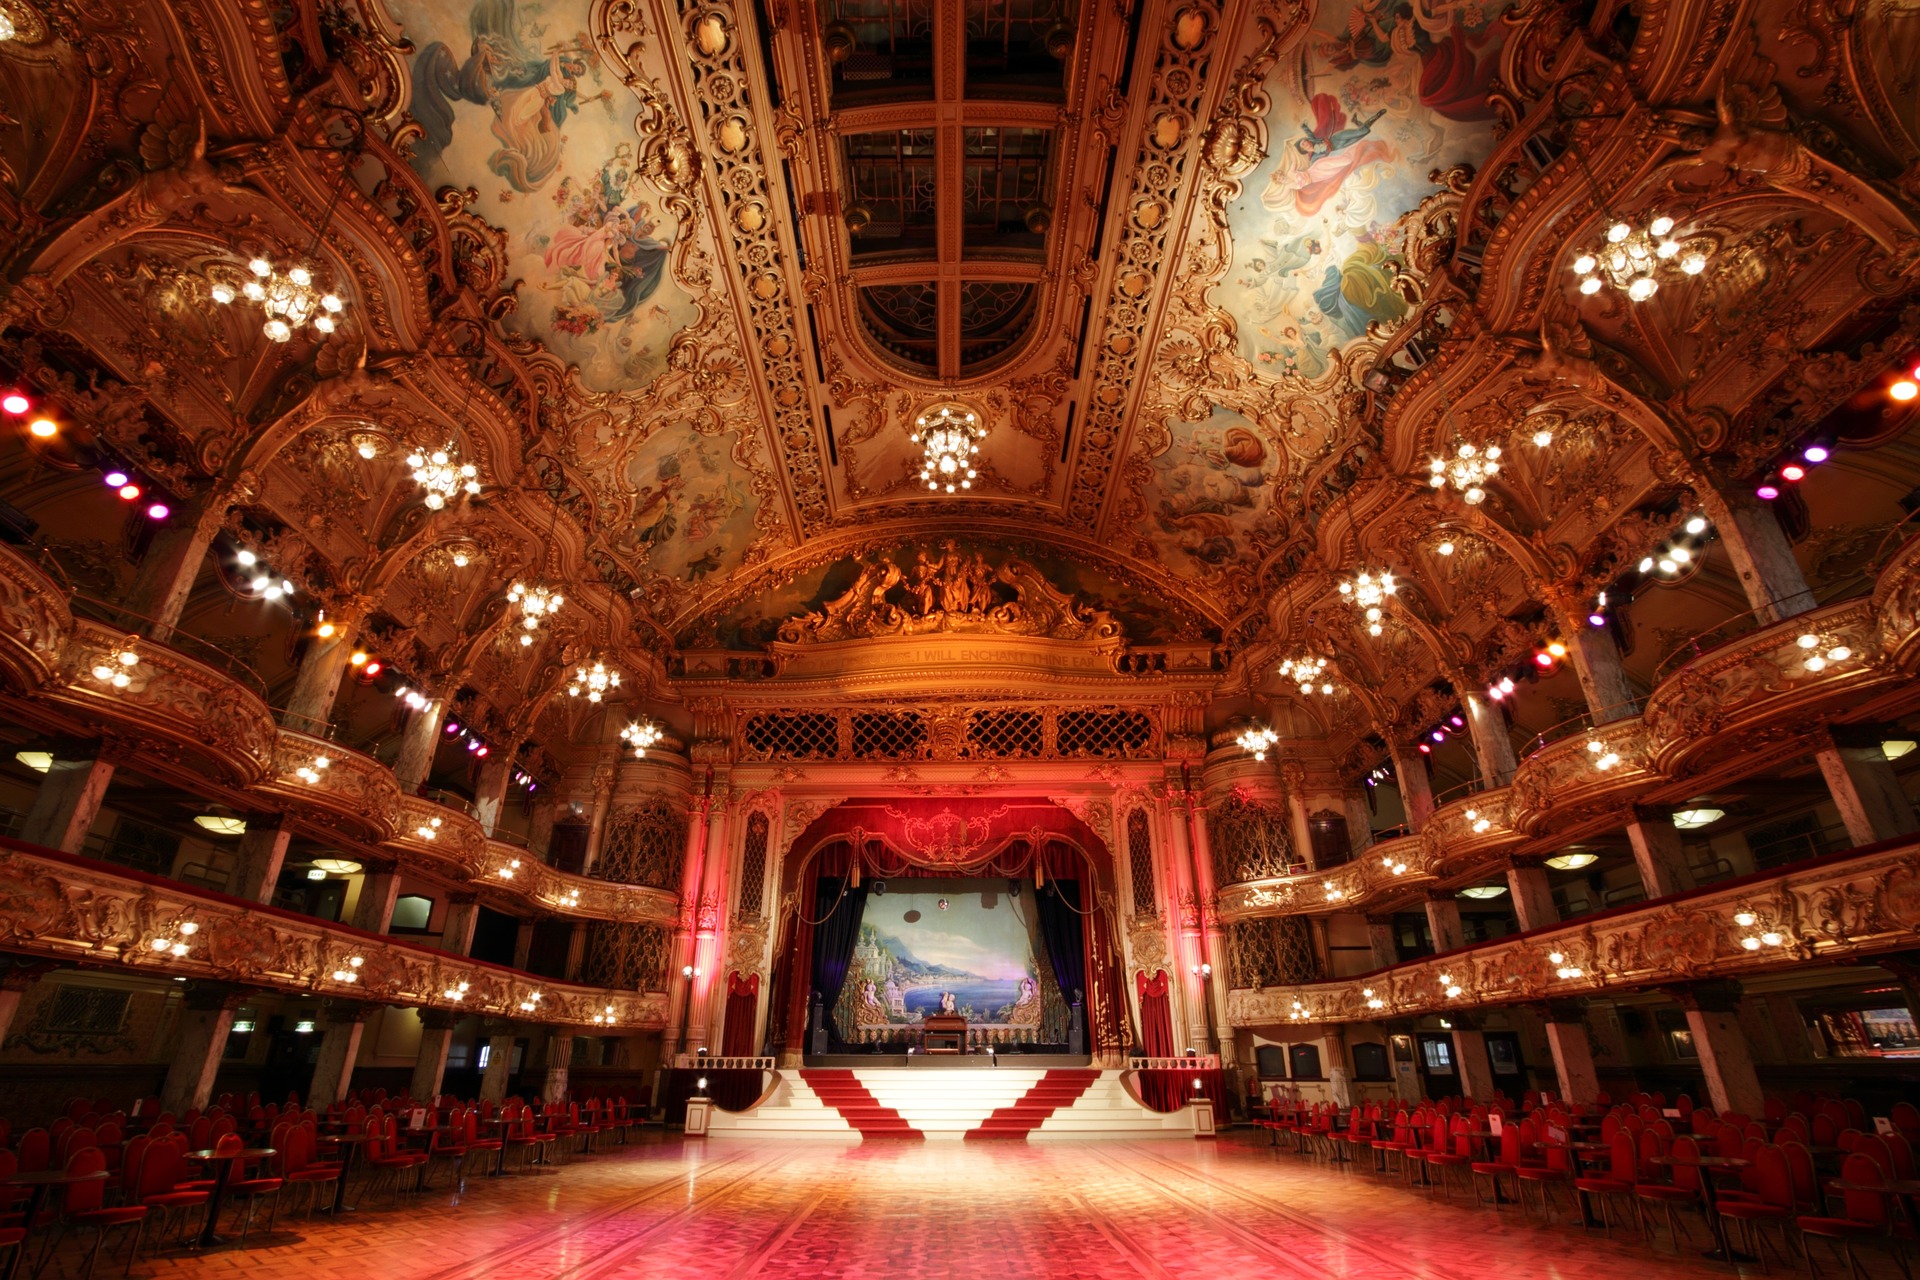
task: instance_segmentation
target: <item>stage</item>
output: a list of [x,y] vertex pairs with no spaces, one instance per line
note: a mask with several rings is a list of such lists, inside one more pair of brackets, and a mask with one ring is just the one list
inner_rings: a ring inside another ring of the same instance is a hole
[[806,1068],[874,1069],[887,1068],[922,1070],[962,1070],[1087,1069],[1093,1060],[1087,1055],[1009,1053],[1005,1054],[916,1054],[844,1054],[806,1055],[803,1060]]

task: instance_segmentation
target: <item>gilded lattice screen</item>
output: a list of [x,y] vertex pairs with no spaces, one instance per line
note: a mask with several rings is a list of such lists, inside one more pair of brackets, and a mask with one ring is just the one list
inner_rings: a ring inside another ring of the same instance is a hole
[[743,848],[736,913],[735,918],[743,921],[760,919],[771,822],[765,813],[755,812],[748,817]]
[[1319,981],[1321,975],[1306,921],[1297,916],[1239,922],[1229,926],[1228,938],[1230,980],[1234,987],[1264,987]]
[[671,943],[670,931],[647,923],[589,922],[585,953],[580,980],[587,985],[650,992],[666,992]]
[[608,823],[601,851],[590,873],[597,878],[624,883],[677,891],[687,835],[686,819],[671,808],[664,799],[656,799],[616,811]]
[[1256,803],[1234,793],[1208,814],[1208,829],[1218,884],[1232,884],[1286,874],[1289,863],[1293,861],[1286,809],[1282,805]]
[[1149,915],[1158,913],[1151,844],[1147,814],[1144,810],[1136,809],[1129,814],[1126,825],[1128,856],[1135,914]]
[[747,716],[740,731],[739,748],[742,760],[1093,759],[1149,759],[1159,754],[1161,734],[1158,720],[1151,711],[1116,707],[1054,708],[1008,708],[1003,706],[953,710],[932,714],[912,707],[828,712],[766,711]]

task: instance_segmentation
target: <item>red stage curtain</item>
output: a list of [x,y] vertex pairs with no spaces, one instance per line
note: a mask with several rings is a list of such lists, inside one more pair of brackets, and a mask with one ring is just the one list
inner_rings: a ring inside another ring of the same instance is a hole
[[759,974],[744,978],[736,971],[729,974],[728,995],[725,1007],[722,1057],[746,1057],[755,1055],[754,1033],[757,1016],[760,981]]
[[[1164,970],[1157,970],[1151,980],[1143,970],[1135,972],[1144,1054],[1149,1057],[1167,1058],[1176,1056],[1171,1020],[1168,976]],[[1142,1099],[1153,1109],[1164,1112],[1176,1110],[1185,1103],[1179,1091],[1183,1081],[1166,1071],[1147,1071],[1140,1074],[1139,1083]]]

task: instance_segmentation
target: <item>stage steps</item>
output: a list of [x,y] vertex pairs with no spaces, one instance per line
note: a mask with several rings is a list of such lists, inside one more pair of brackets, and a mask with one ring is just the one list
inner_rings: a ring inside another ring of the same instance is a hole
[[983,1067],[974,1071],[903,1068],[785,1070],[774,1094],[763,1105],[744,1113],[713,1112],[710,1135],[719,1137],[864,1139],[868,1137],[956,1141],[971,1136],[1037,1140],[1185,1136],[1194,1132],[1191,1111],[1162,1116],[1137,1103],[1120,1085],[1120,1071]]
[[1012,1105],[997,1109],[979,1126],[963,1135],[969,1140],[1004,1139],[1024,1139],[1060,1109],[1071,1107],[1100,1077],[1100,1070],[1049,1070]]

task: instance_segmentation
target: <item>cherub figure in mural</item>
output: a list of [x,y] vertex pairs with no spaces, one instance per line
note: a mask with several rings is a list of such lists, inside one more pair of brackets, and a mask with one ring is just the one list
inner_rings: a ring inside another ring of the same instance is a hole
[[1347,34],[1334,42],[1331,51],[1333,67],[1345,71],[1362,65],[1385,66],[1397,55],[1411,54],[1419,59],[1418,99],[1421,105],[1452,121],[1481,121],[1493,118],[1486,94],[1496,69],[1499,29],[1493,20],[1502,6],[1481,4],[1480,0],[1359,0],[1349,14]]
[[1320,311],[1334,324],[1345,338],[1362,337],[1371,321],[1389,323],[1403,317],[1408,305],[1392,284],[1401,258],[1369,228],[1360,233],[1355,249],[1340,265],[1328,265],[1321,285],[1314,292],[1314,300]]
[[1374,126],[1385,114],[1384,108],[1355,123],[1350,123],[1345,109],[1332,93],[1315,93],[1310,102],[1314,120],[1300,124],[1303,136],[1281,154],[1281,160],[1260,199],[1266,207],[1279,212],[1290,208],[1301,217],[1313,217],[1334,199],[1352,176],[1398,158],[1391,144],[1370,136]]
[[625,205],[633,179],[630,149],[623,143],[593,181],[576,190],[570,177],[555,191],[554,202],[569,220],[545,240],[543,263],[557,274],[548,286],[561,293],[552,318],[556,329],[580,336],[629,317],[657,290],[663,278],[672,243],[656,237],[657,224],[648,202]]
[[491,130],[498,145],[487,161],[487,167],[520,193],[534,193],[555,175],[565,150],[564,124],[588,102],[613,102],[611,89],[582,98],[579,81],[598,65],[590,40],[585,32],[540,51],[524,43],[529,31],[513,0],[476,0],[467,14],[471,43],[464,63],[443,41],[430,42],[417,56],[413,70],[414,91],[408,108],[424,129],[414,151],[414,164],[428,173],[454,141],[454,103],[464,101],[487,107],[494,113]]
[[[1238,278],[1237,283],[1248,292],[1241,309],[1242,316],[1260,325],[1269,322],[1281,314],[1288,300],[1299,288],[1292,277],[1323,251],[1323,241],[1317,233],[1307,233],[1285,239],[1262,238],[1259,242],[1264,251],[1248,260],[1246,274]],[[1284,223],[1276,220],[1276,234],[1283,234]]]

